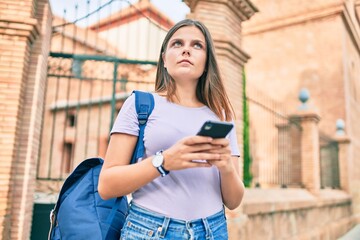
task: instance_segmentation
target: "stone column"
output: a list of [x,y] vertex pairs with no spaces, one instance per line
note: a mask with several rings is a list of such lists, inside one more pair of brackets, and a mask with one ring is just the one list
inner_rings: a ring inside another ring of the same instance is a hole
[[350,193],[350,189],[349,184],[350,178],[349,173],[350,175],[349,166],[349,155],[348,150],[350,142],[350,138],[346,135],[344,129],[345,125],[343,120],[339,119],[336,123],[336,127],[337,129],[336,134],[334,138],[337,141],[338,145],[338,157],[340,185],[341,189],[342,189],[347,192]]
[[[243,142],[242,133],[243,126],[242,101],[242,69],[244,65],[250,57],[241,49],[241,26],[242,22],[248,20],[257,10],[255,6],[248,0],[185,0],[184,2],[190,7],[191,11],[187,16],[187,18],[195,19],[204,23],[210,31],[214,41],[216,52],[218,62],[228,95],[235,111],[236,117],[235,121],[237,128],[238,141],[240,150],[242,151]],[[242,164],[240,164],[239,169],[242,169]]]
[[350,188],[349,187],[349,173],[350,175],[349,168],[348,155],[349,155],[348,151],[350,142],[349,138],[345,136],[336,136],[335,140],[338,142],[338,154],[340,181],[340,188],[349,193]]
[[0,144],[1,148],[0,155],[0,239],[29,239],[31,226],[34,194],[36,178],[36,164],[40,143],[40,139],[47,68],[47,62],[51,33],[51,14],[47,0],[27,0],[19,1],[5,0],[0,2],[0,98],[0,115],[2,127],[0,131]]
[[301,175],[302,183],[310,192],[317,193],[320,188],[320,156],[319,149],[320,151],[319,138],[319,132],[318,123],[320,119],[319,115],[317,113],[311,111],[298,113],[298,115],[302,129],[301,140]]
[[320,121],[320,117],[313,108],[308,106],[306,103],[309,98],[309,94],[307,90],[303,89],[300,93],[299,99],[301,100],[302,104],[298,109],[298,111],[290,117],[291,121],[298,122],[301,127],[300,147],[301,171],[301,184],[307,189],[311,192],[316,194],[320,189],[320,154],[319,131],[318,122]]

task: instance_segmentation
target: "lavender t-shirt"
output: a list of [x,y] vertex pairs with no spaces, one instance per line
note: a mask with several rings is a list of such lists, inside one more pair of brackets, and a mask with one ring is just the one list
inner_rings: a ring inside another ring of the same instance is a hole
[[[135,191],[132,195],[134,203],[147,209],[172,218],[187,220],[192,220],[206,217],[216,213],[222,209],[223,205],[220,184],[220,176],[217,168],[214,166],[210,168],[194,168],[172,171],[166,177],[159,177],[141,188]],[[208,120],[220,120],[207,106],[194,108],[186,107],[172,103],[165,98],[153,93],[155,102],[155,106],[153,111],[149,118],[144,134],[144,144],[146,150],[143,159],[154,154],[160,150],[166,150],[182,138],[196,134],[204,122]],[[124,103],[119,113],[112,129],[111,133],[125,133],[137,136],[139,131],[137,116],[135,108],[135,97],[133,93]],[[234,128],[229,135],[231,145],[232,155],[240,156]]]

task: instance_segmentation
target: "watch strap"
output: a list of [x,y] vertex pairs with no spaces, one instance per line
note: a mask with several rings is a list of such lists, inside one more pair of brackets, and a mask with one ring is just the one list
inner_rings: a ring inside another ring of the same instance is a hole
[[[161,166],[157,167],[157,169],[161,175],[163,177],[167,175],[167,173],[168,175],[170,171],[166,170],[163,166],[164,165],[159,165]],[[161,151],[156,152],[156,155],[162,155],[162,151],[163,153],[162,149]]]
[[159,166],[158,168],[157,166],[157,169],[161,175],[163,177],[167,175],[168,173],[169,175],[169,171],[164,168],[163,166]]

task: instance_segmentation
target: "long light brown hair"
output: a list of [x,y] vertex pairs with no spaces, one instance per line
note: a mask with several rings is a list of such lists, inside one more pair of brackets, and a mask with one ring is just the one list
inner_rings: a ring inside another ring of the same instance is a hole
[[164,66],[164,63],[162,55],[166,51],[168,43],[173,34],[179,29],[186,26],[195,26],[203,33],[206,43],[206,55],[207,57],[204,72],[200,77],[196,89],[196,96],[199,101],[210,108],[221,120],[230,121],[234,116],[234,112],[226,92],[221,78],[216,59],[213,41],[209,31],[204,24],[198,21],[190,19],[186,19],[179,22],[170,29],[165,37],[162,45],[158,62],[155,86],[155,92],[166,92],[166,96],[169,101],[173,101],[176,91],[176,86],[175,82],[169,74]]

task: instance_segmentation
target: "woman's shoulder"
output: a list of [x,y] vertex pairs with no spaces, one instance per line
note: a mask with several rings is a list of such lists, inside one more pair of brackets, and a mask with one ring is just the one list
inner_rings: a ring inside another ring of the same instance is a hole
[[135,106],[135,94],[129,94],[123,103],[122,107],[120,108],[134,108]]

